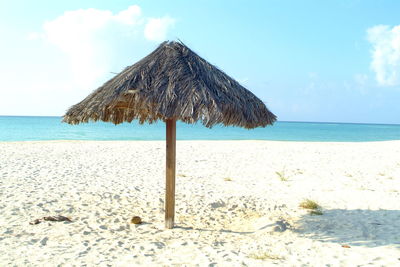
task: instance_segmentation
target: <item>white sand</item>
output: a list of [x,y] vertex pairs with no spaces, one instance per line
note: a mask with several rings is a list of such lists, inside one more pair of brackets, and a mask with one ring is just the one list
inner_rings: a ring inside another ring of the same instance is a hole
[[[251,141],[177,141],[176,229],[164,230],[163,198],[164,194],[165,142],[125,142],[59,141],[54,142],[28,142],[0,143],[0,266],[12,265],[21,266],[85,266],[213,266],[400,266],[400,141],[359,143],[318,143]],[[314,200],[322,206],[323,215],[311,215],[298,204],[306,198]],[[50,215],[70,216],[72,222],[44,222],[32,226],[28,222]],[[145,223],[137,226],[129,223],[131,216],[141,216]],[[283,174],[285,181],[281,180],[276,172]]]

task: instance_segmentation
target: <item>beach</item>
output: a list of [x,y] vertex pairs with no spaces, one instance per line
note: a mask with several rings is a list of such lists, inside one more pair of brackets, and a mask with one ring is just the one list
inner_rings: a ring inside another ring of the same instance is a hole
[[[400,266],[400,141],[366,142],[293,142],[271,141],[177,141],[175,229],[164,230],[165,161],[165,141],[36,141],[32,142],[0,142],[0,265],[31,266],[311,266]],[[31,224],[36,219],[58,215],[65,216],[72,220],[59,222],[47,221]],[[315,202],[321,207],[314,211],[299,206],[307,199]],[[129,222],[133,216],[140,216],[144,223],[136,225]]]

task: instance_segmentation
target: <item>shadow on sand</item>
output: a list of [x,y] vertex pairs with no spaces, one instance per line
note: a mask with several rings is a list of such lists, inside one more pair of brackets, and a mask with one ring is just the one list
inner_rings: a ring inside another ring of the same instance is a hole
[[279,220],[273,223],[267,223],[263,225],[258,227],[257,229],[246,231],[240,231],[228,229],[220,228],[222,229],[213,229],[199,228],[189,227],[177,225],[174,228],[185,230],[191,230],[203,232],[214,232],[227,233],[244,235],[248,235],[257,233],[263,230],[270,229],[270,232],[283,232],[287,230],[291,227],[288,223],[282,220]]
[[354,210],[332,209],[330,210],[324,210],[322,216],[314,215],[304,215],[297,221],[298,225],[295,231],[302,236],[318,240],[324,242],[333,242],[355,246],[361,246],[374,247],[390,245],[400,249],[400,210]]

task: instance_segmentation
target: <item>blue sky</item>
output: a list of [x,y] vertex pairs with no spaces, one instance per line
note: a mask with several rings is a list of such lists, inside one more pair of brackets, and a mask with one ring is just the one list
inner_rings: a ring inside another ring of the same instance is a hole
[[112,72],[118,72],[150,53],[161,41],[179,39],[211,63],[219,67],[254,93],[283,121],[306,121],[400,123],[400,5],[400,1],[265,1],[149,1],[6,1],[0,2],[0,115],[63,115],[67,108],[76,103],[113,76]]

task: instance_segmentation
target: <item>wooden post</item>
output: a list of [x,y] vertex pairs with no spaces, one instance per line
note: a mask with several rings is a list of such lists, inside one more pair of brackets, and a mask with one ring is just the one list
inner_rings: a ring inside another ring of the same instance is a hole
[[167,119],[166,122],[166,186],[165,209],[165,227],[168,229],[172,229],[174,225],[175,200],[175,175],[176,153],[176,119]]

